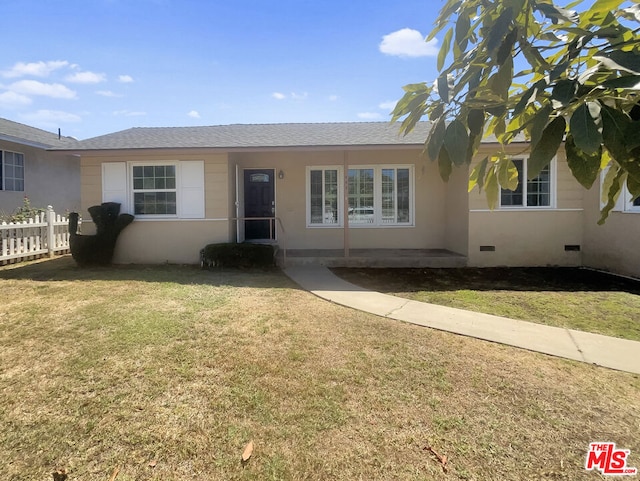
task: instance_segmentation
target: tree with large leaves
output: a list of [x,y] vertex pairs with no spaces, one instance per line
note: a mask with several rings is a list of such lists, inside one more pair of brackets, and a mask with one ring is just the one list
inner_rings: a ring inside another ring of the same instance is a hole
[[439,165],[441,176],[447,181],[453,167],[471,163],[483,137],[494,136],[501,147],[495,155],[487,156],[470,173],[469,191],[476,187],[485,190],[490,208],[497,206],[500,187],[513,190],[518,186],[518,171],[507,153],[506,145],[524,137],[529,143],[528,179],[534,178],[548,165],[559,149],[564,148],[571,173],[586,188],[591,188],[601,170],[606,169],[601,224],[605,220],[625,185],[634,197],[640,196],[640,6],[624,0],[576,0],[563,8],[549,0],[446,0],[428,40],[445,31],[437,61],[439,76],[433,84],[421,83],[407,85],[392,114],[392,121],[402,120],[400,131],[408,134],[424,116],[432,123],[425,144],[426,155]]

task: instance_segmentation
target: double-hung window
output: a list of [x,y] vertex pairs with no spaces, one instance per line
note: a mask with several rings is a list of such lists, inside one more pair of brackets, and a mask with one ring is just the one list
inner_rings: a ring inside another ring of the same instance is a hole
[[205,217],[204,161],[195,160],[181,161],[129,162],[103,162],[102,167],[102,202],[120,202],[122,212],[134,214],[137,218],[150,220],[163,218],[186,219],[201,219]]
[[411,223],[411,174],[410,168],[405,167],[401,168],[381,168],[381,220],[382,224],[407,224]]
[[6,151],[0,151],[0,190],[13,191],[24,191],[24,155],[21,153]]
[[[348,166],[346,183],[347,213],[349,225],[367,227],[390,226],[409,226],[413,224],[413,166],[392,166],[382,165],[380,166]],[[307,225],[311,227],[316,226],[342,226],[344,208],[343,175],[341,167],[309,167],[307,171]]]
[[341,212],[338,206],[341,204],[342,190],[340,187],[342,182],[341,173],[341,169],[334,167],[314,167],[307,170],[308,204],[307,212],[308,216],[307,223],[312,226],[333,225],[337,225],[341,223]]
[[177,215],[177,199],[176,164],[169,164],[167,165],[136,165],[132,166],[133,197],[134,215]]
[[528,180],[527,167],[528,158],[517,158],[511,159],[518,171],[518,185],[515,190],[501,189],[500,205],[507,208],[516,207],[524,208],[553,207],[553,181],[552,177],[553,167],[553,161],[543,169],[540,172],[535,178]]

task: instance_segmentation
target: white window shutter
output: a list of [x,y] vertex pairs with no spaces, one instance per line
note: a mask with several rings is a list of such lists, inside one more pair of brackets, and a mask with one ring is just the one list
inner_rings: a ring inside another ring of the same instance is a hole
[[179,218],[205,218],[205,213],[204,173],[204,161],[182,161],[180,164],[180,183]]
[[102,202],[117,202],[121,204],[121,213],[129,213],[127,185],[127,167],[125,162],[106,162],[102,164]]

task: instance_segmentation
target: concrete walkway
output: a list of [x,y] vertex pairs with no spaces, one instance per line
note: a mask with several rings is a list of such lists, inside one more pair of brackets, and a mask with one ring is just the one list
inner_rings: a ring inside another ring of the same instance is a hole
[[623,371],[640,374],[640,342],[626,340],[568,329],[549,326],[410,300],[367,290],[352,284],[338,277],[325,267],[317,266],[302,266],[285,269],[285,274],[306,290],[324,299],[349,307],[388,318],[525,349]]

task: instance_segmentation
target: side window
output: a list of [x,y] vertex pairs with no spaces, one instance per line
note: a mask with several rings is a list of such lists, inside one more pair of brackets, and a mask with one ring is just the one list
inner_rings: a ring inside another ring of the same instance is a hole
[[500,202],[501,207],[509,208],[510,207],[552,207],[552,163],[544,168],[535,178],[528,180],[527,169],[527,158],[517,158],[512,160],[518,171],[519,184],[515,190],[501,189]]

